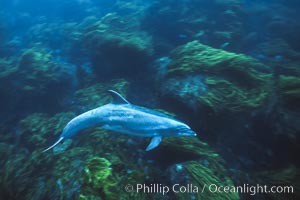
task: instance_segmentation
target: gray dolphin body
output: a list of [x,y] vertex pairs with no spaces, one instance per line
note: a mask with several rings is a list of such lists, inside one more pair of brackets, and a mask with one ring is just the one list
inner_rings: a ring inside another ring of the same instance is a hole
[[86,112],[74,118],[67,124],[59,138],[52,146],[44,150],[44,152],[53,148],[63,140],[71,137],[83,130],[87,128],[99,126],[105,129],[136,136],[145,137],[152,137],[151,143],[147,146],[146,151],[152,150],[160,144],[163,136],[196,136],[196,133],[187,125],[179,121],[161,113],[142,107],[131,104],[119,94],[112,90],[107,91],[112,95],[113,101],[110,103],[92,110]]

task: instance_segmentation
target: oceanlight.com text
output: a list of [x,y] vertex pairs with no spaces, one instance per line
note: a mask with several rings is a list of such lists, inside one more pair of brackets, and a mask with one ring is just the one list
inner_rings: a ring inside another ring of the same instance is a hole
[[187,185],[179,184],[167,185],[156,183],[151,184],[128,184],[124,187],[126,192],[132,192],[150,194],[161,193],[159,194],[165,195],[169,193],[202,193],[206,192],[215,193],[230,193],[247,194],[251,195],[262,194],[278,193],[283,194],[291,194],[295,192],[293,186],[270,186],[257,184],[255,185],[244,184],[239,186],[229,186],[213,184],[205,184],[201,186],[192,184],[185,184]]

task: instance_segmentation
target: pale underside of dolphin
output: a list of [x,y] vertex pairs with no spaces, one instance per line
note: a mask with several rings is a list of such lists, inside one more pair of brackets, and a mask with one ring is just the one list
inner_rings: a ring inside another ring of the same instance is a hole
[[109,92],[113,98],[112,102],[108,104],[86,112],[72,119],[65,127],[59,139],[51,146],[43,151],[44,152],[51,149],[65,139],[70,138],[81,131],[88,128],[100,126],[104,129],[110,130],[121,133],[143,137],[152,137],[151,143],[147,146],[146,151],[152,150],[159,145],[163,136],[196,136],[196,133],[187,125],[177,120],[159,112],[139,106],[134,105],[130,103],[118,93],[110,89]]

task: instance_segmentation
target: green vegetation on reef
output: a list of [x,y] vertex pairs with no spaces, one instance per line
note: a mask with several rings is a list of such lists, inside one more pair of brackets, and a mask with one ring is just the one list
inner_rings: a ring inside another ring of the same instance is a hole
[[218,154],[211,149],[207,143],[201,141],[195,137],[165,137],[163,141],[161,145],[163,145],[161,146],[167,148],[171,151],[175,151],[174,152],[178,151],[182,153],[186,153],[190,155],[192,155],[196,157],[205,157],[210,158],[213,160],[219,160],[220,158]]
[[[109,42],[119,48],[119,51],[123,47],[128,47],[128,49],[136,49],[136,51],[143,51],[147,52],[151,54],[152,53],[151,42],[151,38],[144,32],[138,30],[139,26],[138,22],[126,23],[126,19],[124,19],[120,16],[115,13],[109,13],[104,16],[101,20],[92,25],[85,30],[85,39],[90,42],[97,42],[96,45],[101,45],[106,43],[104,42]],[[103,41],[99,40],[102,39]]]
[[[93,57],[93,69],[95,73],[105,79],[107,74],[114,76],[117,74],[128,75],[132,71],[136,72],[143,70],[143,67],[147,65],[153,52],[152,41],[151,37],[145,32],[140,30],[139,24],[133,17],[132,19],[124,18],[114,13],[108,13],[97,22],[86,29],[83,34],[84,38],[84,42],[88,49],[90,49]],[[126,21],[130,19],[130,24]]]
[[74,117],[75,117],[75,113],[71,112],[66,112],[68,113],[60,113],[56,114],[53,116],[49,116],[48,114],[40,113],[35,113],[31,115],[20,121],[20,125],[21,129],[20,132],[20,136],[22,141],[22,145],[28,146],[34,149],[41,148],[45,148],[49,142],[50,139],[54,137],[58,137],[67,123]]
[[14,73],[18,70],[17,69],[16,67],[13,67],[12,60],[0,58],[0,81],[4,79],[5,78],[9,77],[9,75]]
[[[7,158],[4,164],[3,172],[5,176],[0,179],[0,186],[5,185],[0,192],[13,199],[24,197],[23,199],[39,199],[43,198],[60,199],[89,199],[93,200],[100,199],[147,199],[148,194],[134,192],[128,193],[123,190],[126,184],[136,185],[137,183],[169,181],[161,177],[165,170],[155,163],[148,162],[144,148],[147,141],[138,138],[112,132],[99,128],[84,130],[72,143],[71,148],[65,148],[66,141],[47,153],[42,153],[43,149],[49,145],[61,132],[63,128],[76,114],[72,112],[66,112],[52,115],[41,113],[33,113],[20,121],[20,139],[23,143],[18,146],[18,153],[11,157],[4,153],[0,153]],[[201,184],[203,180],[216,180],[224,184],[225,170],[222,176],[216,171],[206,172],[215,169],[220,170],[223,166],[222,161],[217,153],[212,150],[207,144],[195,138],[181,137],[183,138],[166,138],[161,145],[161,150],[180,154],[199,159],[199,161],[178,163],[185,167],[184,176],[189,176],[189,183]],[[77,90],[74,95],[75,107],[71,109],[75,110],[79,109],[85,111],[110,102],[110,97],[106,90],[113,89],[126,96],[129,84],[125,79],[116,79],[109,82],[96,84]],[[165,199],[160,193],[151,194],[151,199]],[[189,196],[186,194],[175,195],[175,199],[181,199]],[[197,172],[195,166],[204,171],[201,176],[196,176]],[[35,183],[30,187],[25,186],[30,182]],[[166,178],[171,180],[173,175]],[[210,164],[206,169],[206,163]],[[201,199],[202,195],[196,198]]]
[[[20,127],[22,131],[21,136],[26,146],[35,146],[31,152],[28,152],[24,146],[19,146],[18,153],[13,156],[7,157],[6,153],[0,153],[7,158],[4,163],[3,174],[0,179],[0,185],[7,186],[0,189],[0,194],[5,194],[12,199],[33,199],[49,198],[56,199],[135,199],[148,199],[150,194],[151,199],[162,199],[166,198],[159,193],[148,194],[133,192],[129,193],[124,191],[126,184],[142,184],[146,182],[169,182],[165,178],[172,180],[176,174],[170,174],[169,177],[162,178],[161,175],[166,173],[165,168],[161,168],[157,163],[149,163],[144,149],[145,143],[135,137],[129,139],[126,135],[115,133],[98,128],[86,130],[82,133],[73,141],[72,148],[63,149],[61,144],[55,149],[46,153],[42,153],[41,148],[35,148],[45,146],[60,132],[67,121],[75,115],[70,111],[67,113],[60,113],[54,116],[38,113],[30,115],[20,122]],[[171,138],[165,138],[161,146],[162,151],[174,151],[177,155],[181,154],[199,159],[199,161],[187,161],[180,163],[186,170],[182,171],[179,170],[178,173],[184,173],[182,177],[189,177],[188,182],[199,185],[206,184],[205,180],[213,180],[220,184],[231,184],[222,163],[220,156],[215,152],[205,143],[200,141],[196,138],[183,137],[181,138]],[[175,199],[182,199],[191,195],[186,193],[175,195]],[[206,199],[216,199],[213,194]],[[202,199],[201,193],[195,199]],[[31,187],[27,187],[28,183],[33,183]],[[40,138],[36,139],[39,132]],[[226,197],[223,198],[232,199],[237,199]]]
[[9,108],[15,106],[13,105],[12,105],[15,99],[15,98],[12,91],[13,87],[13,79],[15,78],[18,68],[14,66],[13,60],[0,58],[0,87],[1,99],[1,103],[0,108]]
[[[165,171],[156,165],[147,165],[146,160],[143,142],[135,146],[135,150],[139,153],[139,157],[130,157],[132,152],[126,144],[128,138],[123,135],[107,131],[100,128],[85,131],[77,140],[77,144],[62,152],[42,154],[38,149],[29,154],[18,153],[14,156],[9,158],[4,164],[5,175],[0,179],[1,185],[5,181],[5,187],[1,190],[11,191],[10,195],[16,198],[24,197],[26,200],[35,197],[50,196],[54,198],[97,199],[148,199],[147,195],[140,193],[126,193],[123,188],[129,183],[135,184],[144,182],[155,177],[159,177]],[[190,184],[196,186],[200,189],[205,185],[215,184],[219,186],[235,186],[227,171],[220,156],[205,143],[196,138],[186,137],[177,138],[175,137],[166,137],[160,147],[163,151],[167,151],[185,158],[193,157],[192,161],[188,160],[176,163],[177,169],[170,174],[164,175],[171,180],[172,185],[174,180],[180,180],[180,185],[185,185]],[[28,117],[21,122],[23,128],[34,133],[40,132],[47,135],[51,132],[57,134],[66,121],[74,115],[73,113],[61,113],[51,117],[44,114],[34,114]],[[256,174],[255,176],[258,182],[270,185],[287,185],[293,182],[294,189],[298,191],[297,179],[299,172],[296,167],[292,166],[284,170],[278,171],[268,171]],[[224,199],[232,200],[239,199],[238,193],[215,193],[209,192],[207,188],[203,193],[199,191],[198,193],[181,193],[171,194],[173,199],[183,200],[188,198],[213,200]],[[165,199],[159,194],[150,194],[152,199]],[[283,199],[283,195],[270,195],[275,199]],[[30,189],[25,186],[29,182],[35,183]],[[12,192],[10,188],[17,183],[18,188]],[[151,171],[147,174],[143,174],[146,166]],[[139,164],[135,162],[138,158],[142,160]],[[179,177],[186,177],[183,179],[176,179],[177,175]],[[48,193],[42,191],[52,191],[52,194]],[[36,172],[36,168],[40,169]],[[23,186],[19,186],[20,182]],[[8,156],[2,153],[1,155]],[[102,155],[105,157],[98,157]]]
[[[188,174],[190,177],[190,184],[198,186],[200,190],[204,187],[209,185],[214,184],[217,186],[224,186],[233,187],[234,185],[233,181],[227,176],[226,175],[226,171],[224,167],[218,163],[215,163],[211,162],[206,165],[196,161],[191,161],[184,164],[184,168],[187,170]],[[217,193],[211,192],[207,187],[206,189],[195,194],[196,198],[197,199],[220,200],[236,200],[240,199],[238,193],[232,192],[215,192]],[[177,198],[180,199],[186,199],[187,195],[185,194],[181,194],[179,195],[183,197],[181,198]]]
[[[12,57],[9,59],[0,59],[0,91],[3,96],[3,101],[6,102],[3,106],[4,110],[11,111],[18,107],[22,106],[22,109],[34,110],[37,107],[41,106],[41,103],[50,105],[54,108],[60,107],[60,101],[65,97],[65,93],[71,84],[72,80],[72,74],[68,71],[66,67],[61,64],[56,62],[50,53],[44,48],[33,47],[29,49],[24,49],[21,55]],[[21,101],[23,105],[19,105]]]
[[86,178],[86,182],[92,185],[92,187],[97,188],[98,188],[104,185],[105,182],[111,174],[112,173],[111,164],[108,160],[104,158],[95,157],[86,161],[85,169],[84,170]]
[[107,91],[109,90],[113,90],[117,91],[122,95],[126,97],[126,93],[129,86],[129,82],[128,82],[124,79],[115,79],[105,83],[97,83],[88,87],[83,88],[78,90],[75,92],[75,96],[76,106],[79,107],[83,107],[87,110],[98,107],[110,102],[110,98],[111,98]]
[[265,60],[268,64],[278,72],[283,75],[296,75],[300,76],[300,71],[299,67],[300,59],[300,54],[299,52],[294,50],[286,41],[282,39],[276,38],[265,42],[261,44],[260,43],[259,52],[256,53],[259,53],[265,56],[266,56]]
[[177,156],[180,155],[180,157],[185,158],[192,156],[194,160],[175,164],[175,169],[172,175],[175,177],[175,183],[189,187],[192,191],[193,186],[198,187],[198,192],[191,193],[193,192],[178,193],[174,196],[179,200],[194,198],[192,199],[201,199],[216,200],[220,199],[235,200],[239,199],[238,193],[214,193],[210,192],[207,187],[202,193],[202,188],[214,184],[218,186],[235,186],[229,175],[226,169],[223,164],[223,161],[219,155],[215,151],[211,149],[207,143],[203,142],[196,138],[183,137],[181,138],[166,138],[162,144],[163,147],[167,148],[170,153],[175,152]]
[[199,101],[215,110],[229,109],[231,111],[245,111],[245,110],[257,108],[264,104],[270,94],[270,88],[265,88],[265,86],[261,85],[262,88],[245,89],[237,86],[229,81],[223,79],[215,78],[208,78],[204,81],[211,90],[202,96],[199,96]]
[[[52,116],[48,114],[42,113],[35,113],[28,116],[20,121],[20,129],[19,138],[23,142],[20,144],[29,147],[33,149],[45,148],[52,140],[60,135],[63,129],[70,120],[77,115],[73,112],[65,112],[63,113],[58,113]],[[110,102],[110,96],[107,92],[107,90],[111,89],[119,91],[122,95],[126,96],[126,91],[128,87],[128,82],[122,79],[118,80],[113,80],[105,84],[100,83],[89,87],[78,90],[75,94],[76,108],[81,112],[98,107]]]
[[[177,48],[171,53],[172,62],[167,67],[167,78],[174,80],[178,79],[179,80],[183,77],[189,77],[197,75],[201,75],[203,78],[203,83],[207,88],[206,92],[200,95],[193,95],[198,100],[198,104],[205,105],[215,111],[225,110],[233,112],[241,111],[245,111],[261,107],[266,103],[272,93],[272,76],[271,69],[254,59],[245,55],[232,53],[222,50],[213,48],[202,44],[197,41],[193,41]],[[177,87],[177,91],[168,91],[168,87],[172,86],[165,86],[167,93],[176,95],[176,93],[186,92]],[[180,95],[183,99],[184,102],[185,97],[184,93]],[[173,83],[167,82],[169,85]]]
[[67,70],[60,65],[54,62],[52,55],[48,53],[43,49],[39,48],[33,48],[29,49],[26,49],[22,54],[19,59],[18,67],[19,71],[19,76],[21,76],[23,80],[22,81],[22,91],[32,93],[39,95],[47,93],[51,87],[54,87],[55,85],[62,84],[62,80],[64,80],[67,75]]
[[[0,191],[1,196],[6,196],[11,199],[20,199],[24,193],[28,194],[22,199],[40,199],[44,198],[57,199],[126,199],[138,197],[144,199],[141,194],[132,194],[124,192],[124,187],[128,181],[144,182],[146,176],[150,175],[152,171],[144,175],[143,168],[147,163],[144,161],[136,166],[137,155],[131,156],[130,150],[124,148],[128,139],[126,136],[115,134],[99,128],[87,130],[80,134],[73,142],[72,148],[67,148],[66,144],[68,140],[63,143],[58,145],[54,150],[42,154],[42,150],[46,147],[60,134],[67,122],[76,115],[72,112],[65,113],[59,113],[52,116],[42,113],[35,113],[28,116],[20,122],[19,140],[23,142],[17,146],[19,152],[13,156],[3,153],[0,154],[7,158],[4,163],[3,172],[5,175],[0,180],[0,185],[5,185]],[[77,102],[75,109],[81,109],[85,111],[110,102],[110,96],[106,91],[110,89],[119,91],[122,95],[126,96],[128,85],[127,81],[121,79],[112,81],[105,83],[98,83],[92,86],[78,90],[74,97]],[[109,160],[99,157],[97,155],[105,155]],[[19,182],[23,185],[15,189],[14,185],[18,185]],[[35,183],[30,187],[25,186],[30,182]],[[12,176],[18,175],[22,181]],[[125,194],[121,196],[116,194]]]
[[[146,12],[146,26],[149,30],[154,31],[160,34],[159,43],[162,39],[166,43],[170,43],[175,34],[180,34],[187,37],[185,39],[189,41],[198,39],[214,46],[222,46],[222,44],[226,44],[230,46],[237,46],[248,32],[245,31],[245,26],[243,14],[244,13],[243,4],[241,0],[177,0],[176,2],[168,0],[154,0],[154,2]],[[208,27],[207,22],[213,22]],[[154,34],[154,39],[158,39],[155,36]],[[162,25],[156,25],[164,23]]]
[[297,166],[290,165],[286,167],[281,169],[264,171],[260,172],[257,172],[252,175],[254,180],[255,180],[255,183],[263,183],[268,186],[278,186],[281,188],[286,188],[284,192],[273,193],[273,192],[262,194],[265,196],[271,199],[277,200],[294,199],[299,199],[300,195],[300,170]]
[[113,188],[117,186],[117,181],[113,179],[112,172],[111,163],[107,159],[98,157],[92,157],[85,162],[84,173],[85,184],[81,191],[81,196],[84,197],[83,193],[87,193],[91,190],[100,191],[107,197],[112,198],[112,197],[117,198],[117,194],[113,193]]
[[289,108],[296,109],[294,108],[299,108],[300,98],[300,78],[295,76],[280,75],[279,80],[279,87],[280,93],[282,97],[283,103]]

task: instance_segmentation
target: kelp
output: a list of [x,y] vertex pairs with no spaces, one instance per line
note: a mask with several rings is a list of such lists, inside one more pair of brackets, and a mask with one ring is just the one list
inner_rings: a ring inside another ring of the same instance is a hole
[[283,103],[285,106],[291,109],[295,109],[299,108],[300,96],[300,78],[295,76],[280,75],[279,78],[279,92],[280,92]]
[[[198,101],[198,107],[204,106],[208,107],[217,112],[222,111],[238,112],[251,110],[259,108],[265,105],[271,97],[273,90],[272,86],[273,82],[272,70],[267,66],[250,57],[245,55],[228,52],[220,49],[216,49],[202,44],[197,41],[193,41],[179,47],[172,51],[171,56],[172,61],[168,64],[165,84],[163,88],[163,93],[180,97],[181,101],[189,102],[191,97]],[[200,85],[194,85],[196,91],[202,90],[202,92],[193,92],[196,94],[189,94],[189,92],[183,91],[181,87],[171,87],[177,79],[179,85],[184,85],[187,78],[183,79],[182,77],[194,77],[196,76],[201,77],[202,81]],[[205,85],[205,90],[202,89]],[[173,80],[172,82],[167,79]]]
[[67,112],[65,113],[58,113],[52,116],[48,114],[42,113],[35,113],[28,116],[20,121],[20,136],[22,143],[20,144],[30,147],[30,149],[45,148],[51,139],[51,138],[58,137],[62,131],[65,125],[74,117],[75,117],[75,113],[71,112]]
[[[135,18],[130,18],[131,17],[125,18],[120,16],[115,13],[109,13],[100,19],[100,20],[89,27],[83,32],[83,42],[93,57],[93,69],[97,76],[105,79],[108,77],[120,77],[129,76],[131,71],[137,73],[143,71],[150,61],[151,56],[153,52],[152,41],[151,37],[145,32],[140,29],[139,21],[138,23]],[[126,21],[130,19],[131,23],[126,23]]]
[[41,48],[34,47],[30,49],[25,49],[19,59],[18,66],[18,75],[22,84],[21,90],[29,94],[38,95],[44,95],[50,93],[52,89],[56,88],[56,94],[64,88],[68,86],[69,83],[66,78],[70,76],[68,70],[62,65],[56,62],[55,61],[51,53],[47,52],[45,49]]
[[212,149],[207,143],[203,142],[196,138],[186,137],[180,138],[166,138],[161,145],[166,148],[167,148],[171,155],[176,152],[176,155],[185,158],[193,157],[192,161],[188,160],[186,161],[178,162],[169,168],[171,183],[174,184],[179,184],[176,190],[178,190],[182,186],[186,188],[187,192],[179,192],[174,194],[175,199],[181,200],[186,199],[206,199],[210,200],[221,199],[235,200],[239,199],[239,194],[235,192],[212,192],[209,187],[210,185],[221,186],[233,187],[235,185],[226,168],[222,159],[219,154]]
[[269,190],[273,187],[278,187],[278,192],[274,189],[272,189],[276,192],[269,192],[263,193],[263,196],[276,200],[293,199],[299,199],[300,195],[300,171],[299,167],[297,167],[293,165],[289,165],[284,168],[280,169],[273,170],[269,170],[258,172],[253,173],[252,175],[255,182],[263,185],[267,185],[267,186]]
[[86,111],[103,105],[110,102],[111,98],[108,92],[106,91],[110,90],[114,90],[121,94],[121,95],[126,96],[127,91],[129,87],[129,82],[124,79],[113,79],[108,82],[102,83],[97,83],[93,85],[86,87],[80,89],[75,92],[74,98],[76,103],[76,107],[82,109]]

